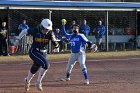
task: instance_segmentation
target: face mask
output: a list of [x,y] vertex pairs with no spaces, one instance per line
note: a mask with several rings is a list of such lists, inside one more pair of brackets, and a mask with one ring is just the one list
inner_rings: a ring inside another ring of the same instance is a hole
[[75,34],[77,34],[77,31],[75,30],[72,32]]

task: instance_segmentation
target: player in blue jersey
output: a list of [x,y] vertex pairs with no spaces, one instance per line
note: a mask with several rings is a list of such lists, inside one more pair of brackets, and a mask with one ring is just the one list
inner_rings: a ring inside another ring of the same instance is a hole
[[86,59],[85,48],[85,44],[89,44],[87,45],[92,47],[90,48],[95,48],[95,44],[93,44],[86,38],[84,34],[80,34],[79,31],[79,27],[78,25],[74,25],[72,29],[72,34],[67,34],[65,28],[66,21],[63,21],[62,19],[62,26],[61,31],[64,36],[69,40],[71,53],[69,59],[66,69],[66,77],[61,79],[63,81],[69,81],[70,79],[70,74],[71,76],[72,69],[74,66],[77,60],[79,62],[84,78],[84,84],[89,84],[88,74],[87,73],[87,69],[85,63]]
[[28,91],[30,87],[30,82],[31,80],[39,69],[39,72],[37,80],[35,84],[35,85],[38,89],[38,90],[42,91],[43,90],[42,88],[42,84],[41,82],[47,71],[49,67],[49,64],[47,59],[46,58],[46,54],[47,50],[46,47],[48,46],[46,46],[49,42],[51,39],[56,48],[58,48],[58,42],[55,42],[55,37],[52,32],[52,24],[51,20],[47,19],[43,19],[40,24],[39,27],[27,30],[27,29],[22,30],[22,31],[19,35],[15,43],[15,45],[18,45],[19,40],[26,34],[29,34],[33,36],[33,42],[31,47],[29,51],[29,55],[32,60],[33,60],[33,64],[31,68],[28,73],[27,77],[25,79],[25,90]]
[[102,21],[100,21],[102,20],[98,21],[98,25],[95,30],[95,33],[96,43],[98,47],[98,51],[102,50],[101,49],[101,45],[103,37],[105,33],[106,29],[104,25],[102,25]]

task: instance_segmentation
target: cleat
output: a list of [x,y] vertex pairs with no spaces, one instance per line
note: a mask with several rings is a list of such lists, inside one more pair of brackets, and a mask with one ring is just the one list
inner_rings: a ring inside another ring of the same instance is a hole
[[87,78],[84,82],[85,85],[89,85],[89,80]]
[[61,78],[61,81],[70,81],[70,78]]
[[30,83],[26,81],[28,80],[25,78],[25,91],[29,91],[30,87]]
[[39,91],[43,91],[42,84],[43,83],[36,82],[35,85]]

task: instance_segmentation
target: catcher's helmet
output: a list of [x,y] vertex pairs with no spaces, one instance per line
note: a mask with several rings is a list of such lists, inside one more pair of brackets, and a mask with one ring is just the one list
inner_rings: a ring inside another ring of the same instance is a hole
[[52,30],[52,21],[49,19],[43,19],[41,22],[41,26],[46,29]]

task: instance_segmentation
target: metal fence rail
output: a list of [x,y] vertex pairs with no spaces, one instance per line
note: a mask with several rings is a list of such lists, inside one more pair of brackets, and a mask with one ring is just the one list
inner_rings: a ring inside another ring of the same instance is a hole
[[[17,54],[27,54],[31,46],[32,42],[33,41],[32,36],[25,36],[19,41],[19,45],[16,49],[15,47],[14,53]],[[14,43],[16,39],[16,36],[10,36],[9,39],[9,49],[10,47],[10,46],[14,46]],[[9,50],[9,52],[11,52],[10,49]]]

